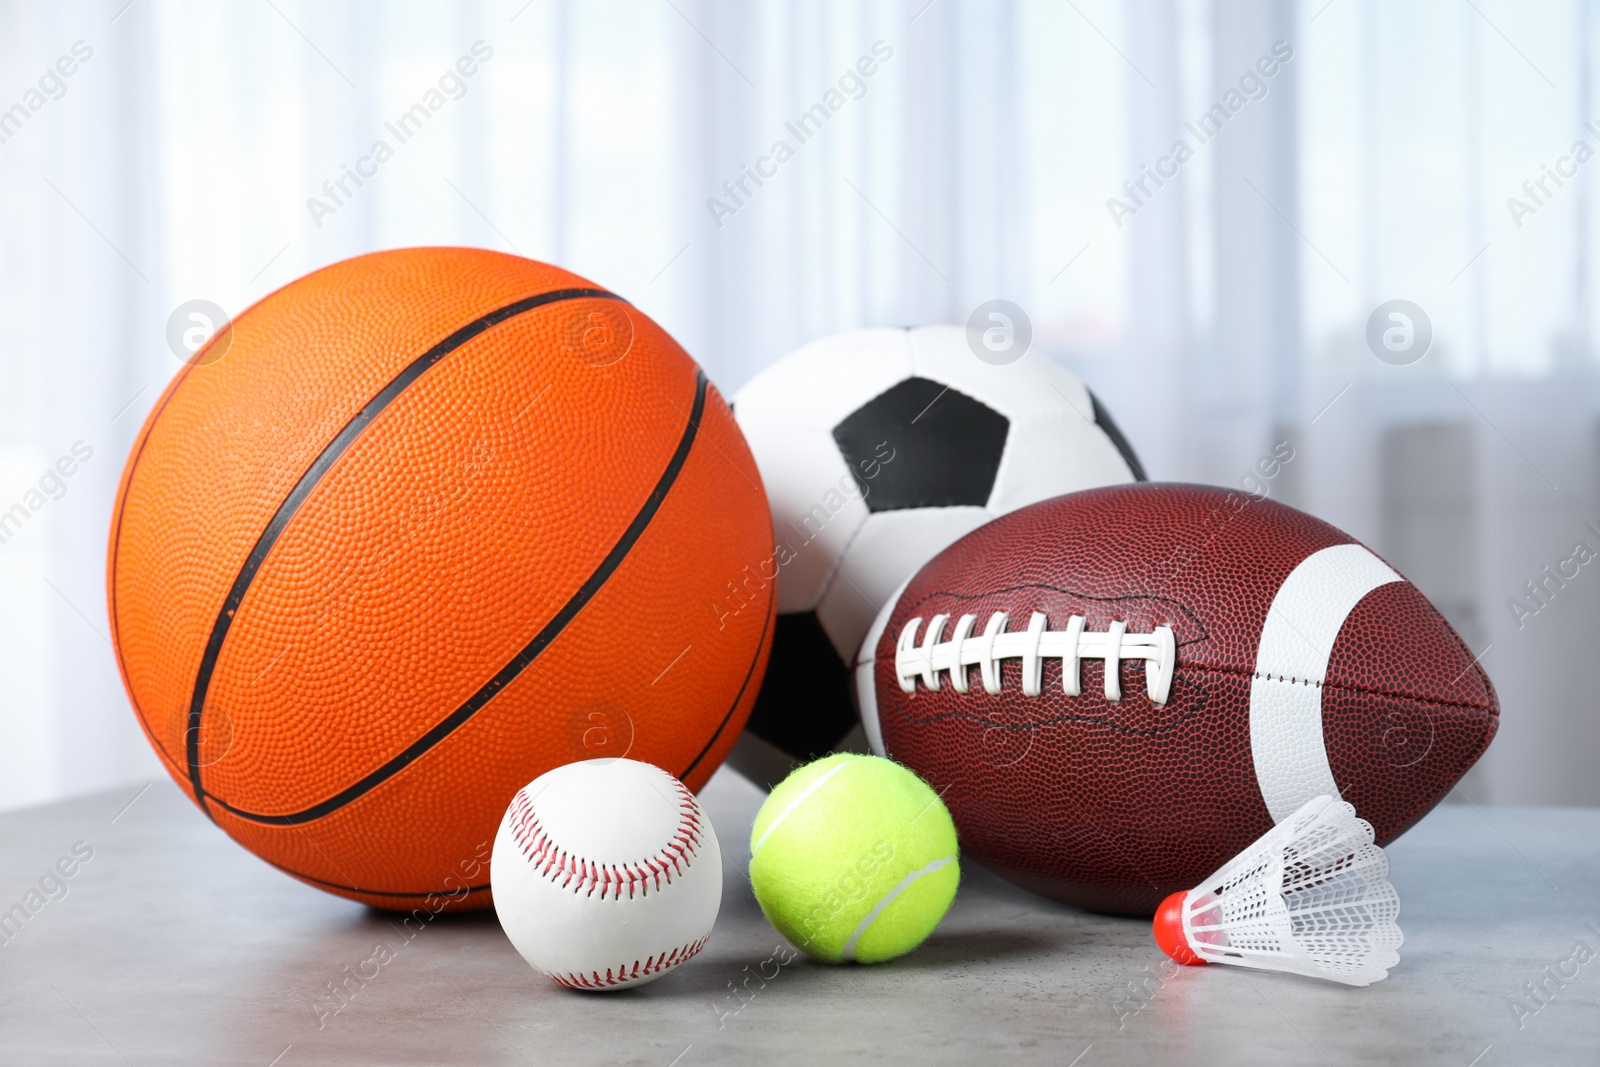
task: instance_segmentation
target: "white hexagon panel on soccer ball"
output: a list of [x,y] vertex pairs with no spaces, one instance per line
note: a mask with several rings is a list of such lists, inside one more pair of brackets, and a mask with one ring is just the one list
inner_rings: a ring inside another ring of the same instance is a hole
[[985,507],[941,507],[889,511],[872,514],[850,545],[816,608],[818,620],[843,663],[850,664],[879,611],[890,595],[940,550],[993,518]]
[[1059,410],[1013,421],[988,506],[994,517],[1051,497],[1092,488],[1132,482],[1134,474],[1115,445],[1096,423],[1083,419],[1075,410]]
[[831,434],[826,429],[758,424],[746,430],[746,438],[761,472],[771,511],[777,559],[780,564],[777,594],[780,614],[813,610],[841,554],[868,517],[869,511]]
[[831,336],[804,346],[762,371],[735,394],[733,405],[736,419],[747,435],[752,427],[774,430],[783,427],[829,430],[864,404],[911,374],[912,357],[906,329],[875,328],[851,331]]
[[945,382],[987,405],[1011,421],[1059,411],[1065,406],[1079,410],[1087,421],[1093,422],[1092,402],[1083,383],[1039,350],[1031,350],[1012,363],[996,365],[978,359],[968,344],[964,327],[942,325],[921,327],[908,331],[915,374]]

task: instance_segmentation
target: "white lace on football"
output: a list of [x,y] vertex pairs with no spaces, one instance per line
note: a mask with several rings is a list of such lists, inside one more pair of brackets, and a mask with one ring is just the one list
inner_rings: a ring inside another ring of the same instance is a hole
[[1080,695],[1080,664],[1085,658],[1105,661],[1104,694],[1108,701],[1120,701],[1120,661],[1144,660],[1147,693],[1153,704],[1162,705],[1168,700],[1175,663],[1175,638],[1169,625],[1156,626],[1153,633],[1129,633],[1125,621],[1112,622],[1106,631],[1089,631],[1084,616],[1070,615],[1064,630],[1049,630],[1045,613],[1033,612],[1026,630],[1006,632],[1007,613],[993,612],[980,636],[972,635],[978,617],[966,613],[959,618],[948,640],[940,640],[950,616],[940,613],[931,619],[919,645],[916,638],[923,618],[911,618],[898,638],[895,662],[900,686],[907,693],[914,692],[918,678],[930,691],[940,689],[939,672],[946,672],[956,693],[969,691],[968,666],[979,665],[984,690],[991,695],[1001,692],[1000,660],[1022,659],[1022,692],[1027,697],[1040,696],[1044,659],[1060,659],[1064,693]]

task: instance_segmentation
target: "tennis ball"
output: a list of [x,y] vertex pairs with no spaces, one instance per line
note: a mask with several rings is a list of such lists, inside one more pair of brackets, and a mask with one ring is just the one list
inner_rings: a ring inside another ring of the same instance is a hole
[[752,830],[750,876],[756,897],[768,919],[789,941],[812,956],[828,962],[881,962],[910,952],[934,930],[950,906],[959,882],[957,838],[951,818],[939,796],[913,772],[894,762],[873,756],[837,753],[797,769],[773,790],[758,814]]

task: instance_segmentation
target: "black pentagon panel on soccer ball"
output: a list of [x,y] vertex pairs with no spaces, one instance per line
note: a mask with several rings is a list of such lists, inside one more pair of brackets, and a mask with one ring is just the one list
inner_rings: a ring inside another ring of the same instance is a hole
[[841,661],[814,612],[778,615],[767,672],[745,729],[802,763],[827,754],[852,731],[858,721],[853,702],[849,667]]
[[1147,482],[1148,477],[1131,444],[1116,425],[1109,412],[1099,401],[1092,391],[1089,391],[1095,423],[1099,426],[1116,448],[1128,466],[1136,482]]
[[833,436],[857,482],[865,492],[865,502],[870,512],[926,507],[986,505],[995,482],[1009,430],[1009,420],[991,408],[954,388],[915,376],[902,381],[857,409],[833,429]]

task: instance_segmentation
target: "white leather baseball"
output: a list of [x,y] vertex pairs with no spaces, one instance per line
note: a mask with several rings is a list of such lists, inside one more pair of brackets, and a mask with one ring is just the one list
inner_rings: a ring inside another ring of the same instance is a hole
[[532,966],[565,987],[592,990],[618,989],[651,981],[696,955],[707,941],[719,909],[722,886],[720,852],[713,828],[692,793],[677,779],[653,765],[627,759],[597,759],[564,765],[543,775],[516,793],[498,830],[491,859],[491,882],[496,912],[512,944]]

